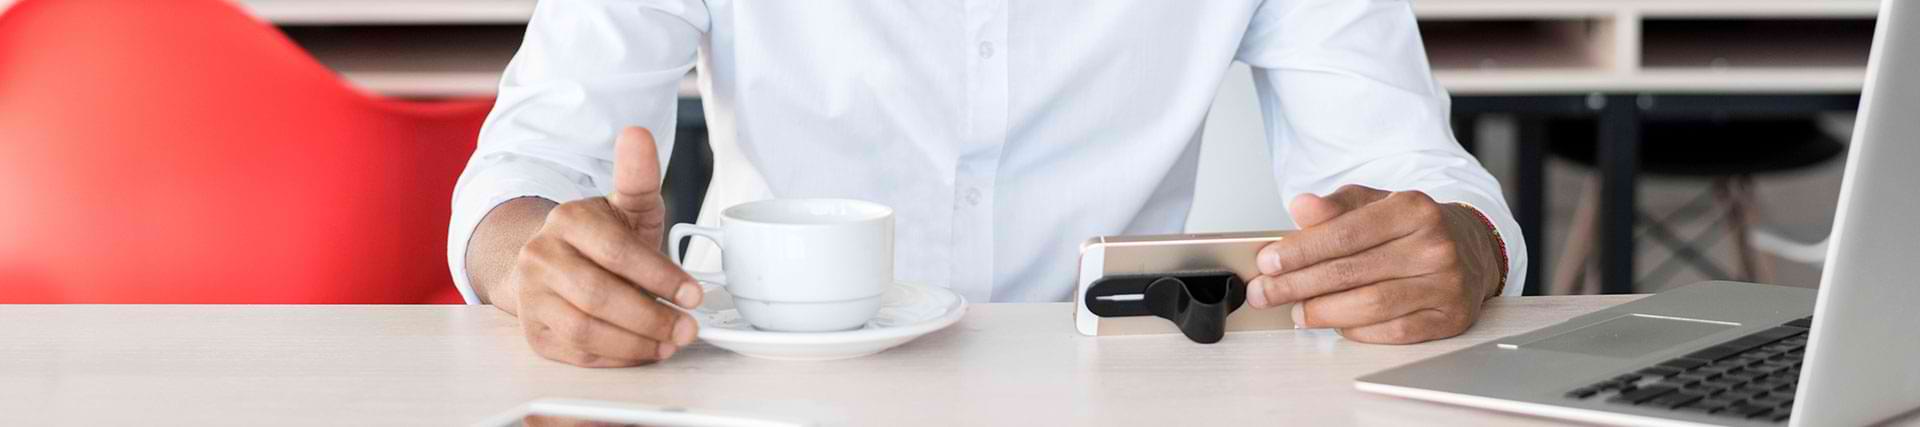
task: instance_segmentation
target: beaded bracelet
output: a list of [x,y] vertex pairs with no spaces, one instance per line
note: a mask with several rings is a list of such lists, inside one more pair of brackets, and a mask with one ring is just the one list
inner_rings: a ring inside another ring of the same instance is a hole
[[[1510,260],[1507,253],[1507,247],[1501,234],[1491,219],[1482,212],[1471,205],[1463,203],[1454,203],[1466,208],[1475,215],[1491,233],[1499,258],[1498,268],[1499,272],[1499,282],[1504,290],[1507,279]],[[1499,292],[1492,295],[1498,296]]]

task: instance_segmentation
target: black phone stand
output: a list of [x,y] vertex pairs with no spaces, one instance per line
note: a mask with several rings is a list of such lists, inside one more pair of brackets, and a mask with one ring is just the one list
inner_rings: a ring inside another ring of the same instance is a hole
[[1192,341],[1205,344],[1217,343],[1224,336],[1226,317],[1245,303],[1246,284],[1236,275],[1222,270],[1171,274],[1148,274],[1109,276],[1098,279],[1089,285],[1083,303],[1091,313],[1101,317],[1120,317],[1154,315],[1171,321]]

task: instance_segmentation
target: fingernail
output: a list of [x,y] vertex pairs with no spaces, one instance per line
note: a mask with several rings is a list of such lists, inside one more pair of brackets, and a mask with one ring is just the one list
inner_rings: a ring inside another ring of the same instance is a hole
[[675,353],[678,351],[679,347],[676,345],[668,343],[663,343],[658,346],[658,359],[663,360],[670,358]]
[[1255,308],[1266,308],[1268,304],[1266,293],[1266,285],[1268,281],[1267,277],[1261,275],[1247,285],[1247,303]]
[[679,345],[688,345],[692,343],[696,337],[697,333],[697,323],[688,317],[682,317],[677,321],[672,334],[672,340]]
[[1276,250],[1262,250],[1257,263],[1262,273],[1270,275],[1279,273],[1281,268],[1280,261],[1280,257]]
[[702,292],[700,286],[695,283],[686,283],[681,285],[675,293],[674,299],[675,303],[683,308],[691,309],[699,305]]
[[1305,328],[1304,307],[1299,304],[1294,304],[1291,308],[1291,317],[1294,329],[1300,329]]

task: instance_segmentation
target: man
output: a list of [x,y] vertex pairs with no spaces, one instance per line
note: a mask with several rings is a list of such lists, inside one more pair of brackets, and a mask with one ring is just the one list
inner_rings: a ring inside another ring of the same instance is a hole
[[[469,302],[490,303],[520,318],[531,346],[544,357],[589,367],[629,366],[665,359],[695,338],[696,323],[654,297],[688,308],[700,303],[699,287],[658,252],[664,224],[659,184],[672,136],[677,81],[697,64],[718,167],[702,218],[735,203],[766,197],[846,197],[888,204],[898,212],[896,269],[902,281],[947,286],[974,301],[1067,301],[1073,291],[1078,243],[1093,235],[1179,233],[1191,204],[1201,126],[1225,70],[1236,60],[1253,66],[1278,180],[1301,232],[1258,253],[1262,276],[1249,283],[1249,303],[1256,307],[1300,302],[1293,316],[1306,327],[1328,327],[1363,342],[1410,343],[1458,335],[1473,323],[1485,298],[1515,291],[1527,261],[1495,181],[1450,137],[1447,96],[1431,77],[1410,7],[1404,0],[1157,1],[547,0],[538,4],[523,46],[503,76],[499,100],[456,192],[449,250],[450,266]],[[711,251],[695,246],[690,262],[713,266]]]

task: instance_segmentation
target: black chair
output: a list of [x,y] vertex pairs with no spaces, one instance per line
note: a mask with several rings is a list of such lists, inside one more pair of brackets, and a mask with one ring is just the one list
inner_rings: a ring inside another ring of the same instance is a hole
[[[662,184],[663,199],[667,206],[666,225],[695,222],[702,207],[706,192],[710,184],[714,168],[714,156],[709,143],[709,133],[699,99],[684,98],[680,100],[675,142]],[[662,242],[666,250],[680,250],[680,242]]]
[[[1749,236],[1755,223],[1754,176],[1801,170],[1841,157],[1846,145],[1822,130],[1814,118],[1768,118],[1672,119],[1649,118],[1643,125],[1639,164],[1644,176],[1710,181],[1710,189],[1676,211],[1659,217],[1638,211],[1636,236],[1667,248],[1674,254],[1634,283],[1662,281],[1689,265],[1711,278],[1768,282],[1772,277],[1771,261],[1757,252]],[[1590,293],[1585,278],[1594,246],[1598,215],[1598,176],[1590,179],[1574,218],[1571,233],[1553,272],[1551,294]],[[1550,154],[1593,169],[1596,162],[1596,123],[1590,119],[1552,119],[1545,123]],[[1738,275],[1731,273],[1703,252],[1730,235],[1738,255]],[[1692,236],[1682,236],[1669,224],[1711,217],[1715,224]]]

